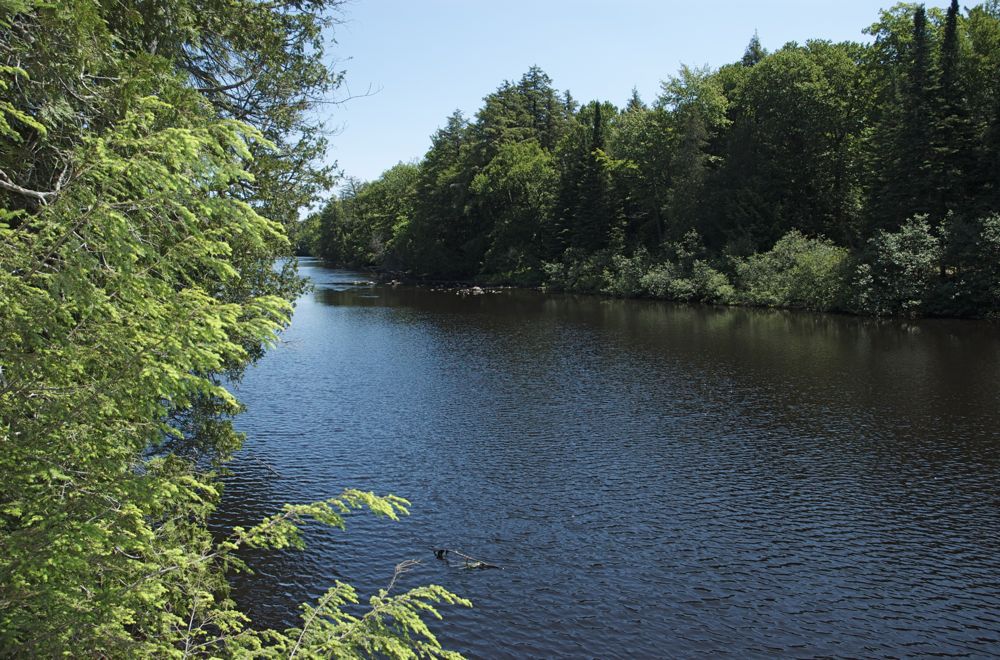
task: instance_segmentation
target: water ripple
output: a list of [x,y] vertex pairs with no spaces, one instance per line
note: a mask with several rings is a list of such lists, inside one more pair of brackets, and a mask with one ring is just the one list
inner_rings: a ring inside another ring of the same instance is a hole
[[[291,625],[299,602],[319,596],[336,578],[350,581],[367,594],[388,583],[394,564],[411,557],[425,560],[403,583],[439,583],[475,601],[475,610],[449,609],[438,628],[442,642],[473,657],[645,657],[986,656],[1000,653],[1000,452],[1000,345],[995,326],[966,322],[883,323],[831,316],[705,308],[518,292],[472,297],[408,288],[359,286],[360,275],[305,266],[318,288],[301,301],[283,341],[236,389],[250,409],[237,423],[250,436],[226,483],[224,504],[214,522],[220,529],[257,520],[285,502],[321,499],[349,486],[400,494],[413,500],[412,515],[397,524],[350,515],[347,534],[310,528],[307,551],[247,555],[256,575],[236,579],[235,595],[262,625]],[[432,559],[434,546],[452,547],[505,566],[503,571],[458,571]]]

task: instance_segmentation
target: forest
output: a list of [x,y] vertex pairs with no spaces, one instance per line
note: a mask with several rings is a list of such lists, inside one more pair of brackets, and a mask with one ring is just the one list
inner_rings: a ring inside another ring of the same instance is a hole
[[435,585],[390,592],[391,585],[365,600],[347,583],[336,582],[320,600],[302,607],[300,625],[286,630],[261,629],[232,601],[228,581],[248,549],[302,547],[304,524],[343,527],[347,514],[361,508],[393,520],[408,510],[404,499],[351,489],[325,501],[288,505],[258,523],[214,534],[207,524],[220,499],[224,465],[244,440],[231,423],[241,406],[228,389],[289,322],[293,301],[304,288],[289,260],[288,227],[332,180],[322,161],[325,137],[309,112],[338,87],[341,78],[324,53],[324,34],[336,19],[339,1],[319,0],[0,0],[0,591],[0,657],[413,657],[449,657],[424,623],[436,615],[435,603],[469,604]]
[[265,519],[220,531],[209,526],[222,497],[226,465],[245,440],[232,421],[243,408],[229,387],[276,342],[305,286],[291,257],[297,250],[344,265],[427,279],[464,280],[613,295],[893,315],[996,316],[1000,311],[1000,1],[940,11],[905,3],[880,13],[868,44],[813,41],[766,53],[755,37],[741,61],[714,70],[684,67],[649,105],[635,94],[621,109],[603,100],[580,104],[537,67],[489,95],[475,117],[450,116],[419,163],[401,163],[370,183],[349,181],[337,197],[303,222],[299,213],[322,204],[339,177],[325,159],[328,134],[315,118],[332,110],[344,75],[328,50],[343,0],[0,0],[0,657],[457,657],[442,647],[427,623],[470,602],[436,585],[404,589],[395,579],[410,566],[387,567],[386,587],[367,595],[340,581],[300,611],[297,625],[281,630],[258,627],[231,594],[231,576],[248,570],[247,553],[302,549],[310,527],[341,527],[362,510],[392,521],[409,512],[402,497],[350,489],[323,501],[287,504]]
[[946,11],[906,2],[880,12],[867,32],[869,43],[809,41],[766,52],[755,34],[740,61],[714,69],[685,66],[662,83],[660,95],[648,104],[636,93],[620,108],[604,100],[580,104],[537,66],[488,95],[473,119],[455,112],[433,136],[431,147],[418,162],[397,164],[372,182],[348,180],[339,194],[298,228],[297,250],[343,266],[370,269],[412,279],[466,281],[635,297],[848,312],[880,316],[996,317],[1000,308],[1000,4],[993,0],[963,11],[955,0]]

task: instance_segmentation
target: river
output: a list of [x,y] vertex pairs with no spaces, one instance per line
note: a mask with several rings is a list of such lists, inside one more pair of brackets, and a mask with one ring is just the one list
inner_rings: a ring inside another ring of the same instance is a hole
[[[402,587],[434,582],[474,601],[474,609],[447,608],[433,628],[445,646],[473,657],[856,656],[1000,654],[1000,327],[973,321],[885,321],[819,314],[697,306],[511,291],[472,296],[423,288],[354,285],[361,276],[303,261],[302,271],[317,287],[299,300],[291,327],[234,391],[249,407],[236,423],[249,439],[232,466],[215,526],[253,523],[286,502],[318,501],[351,486],[410,498],[412,514],[398,522],[351,514],[346,532],[310,528],[307,551],[246,554],[255,575],[236,577],[233,596],[264,626],[293,625],[298,603],[317,598],[338,578],[358,587],[364,598],[389,582],[396,563],[417,558],[423,563],[400,579]],[[499,565],[503,570],[464,570],[434,559],[434,547],[452,548]]]

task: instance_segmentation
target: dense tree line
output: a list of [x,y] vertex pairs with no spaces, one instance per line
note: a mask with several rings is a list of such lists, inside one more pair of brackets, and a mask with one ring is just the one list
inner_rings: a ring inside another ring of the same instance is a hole
[[997,315],[1000,307],[1000,5],[995,0],[963,12],[955,1],[945,12],[906,2],[884,11],[868,30],[872,43],[792,42],[769,54],[754,36],[740,61],[714,70],[685,67],[663,83],[660,95],[649,106],[634,93],[622,108],[598,101],[580,105],[537,67],[492,92],[471,121],[457,112],[433,135],[431,148],[419,163],[396,165],[375,182],[351,185],[304,224],[298,249],[344,265],[405,272],[417,277],[463,279],[615,294],[886,314]]
[[218,539],[206,523],[219,498],[218,472],[242,440],[229,421],[241,406],[221,384],[224,377],[236,378],[286,324],[301,284],[291,267],[275,268],[276,258],[291,254],[286,229],[293,227],[299,209],[329,184],[330,171],[317,162],[324,146],[321,131],[307,120],[315,101],[338,86],[339,75],[326,64],[322,39],[338,0],[0,0],[0,655],[14,657],[288,657],[445,655],[420,618],[437,602],[463,602],[437,586],[375,595],[364,608],[349,585],[338,583],[314,606],[304,606],[301,626],[283,631],[257,629],[228,597],[227,572],[241,569],[240,548],[301,546],[300,524],[309,521],[341,527],[345,512],[364,507],[391,518],[405,512],[406,501],[353,490],[316,504],[290,505],[253,528],[237,528]]

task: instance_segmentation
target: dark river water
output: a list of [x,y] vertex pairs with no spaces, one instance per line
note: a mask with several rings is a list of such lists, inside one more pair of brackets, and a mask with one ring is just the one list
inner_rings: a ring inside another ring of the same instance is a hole
[[[353,286],[361,276],[302,263],[317,289],[299,300],[292,325],[236,390],[249,409],[237,422],[249,439],[231,469],[217,526],[252,523],[285,503],[321,500],[349,487],[402,495],[413,502],[410,516],[396,523],[364,514],[349,516],[347,532],[309,529],[306,551],[246,555],[256,575],[236,578],[234,595],[260,625],[296,624],[298,603],[317,598],[338,578],[356,585],[364,598],[389,582],[397,562],[418,558],[423,564],[400,579],[403,587],[436,582],[472,600],[474,609],[448,607],[434,627],[445,646],[473,657],[883,656],[1000,656],[1000,327],[969,321],[884,322],[828,315],[674,305],[513,291],[469,297],[417,288]],[[464,570],[434,559],[433,547],[449,547],[502,566],[503,570]]]

